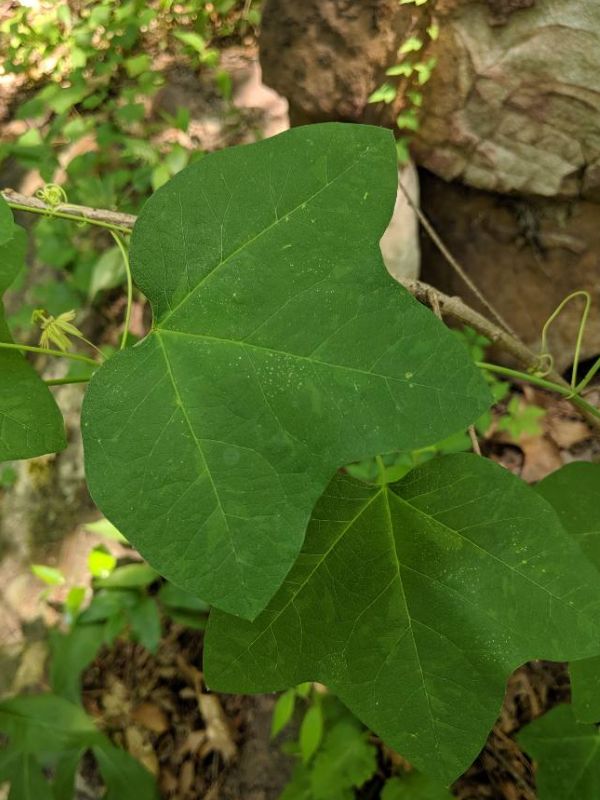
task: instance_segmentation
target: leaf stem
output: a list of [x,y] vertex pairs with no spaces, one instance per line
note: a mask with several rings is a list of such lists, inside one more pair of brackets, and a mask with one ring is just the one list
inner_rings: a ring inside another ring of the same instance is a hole
[[476,362],[477,366],[485,370],[492,372],[511,378],[527,382],[531,384],[563,396],[596,418],[600,418],[600,410],[586,401],[581,397],[574,393],[572,389],[530,374],[486,362]]
[[133,282],[128,253],[122,240],[114,231],[110,231],[122,255],[126,272],[127,280],[127,301],[126,312],[123,331],[120,346],[122,351],[126,346],[129,330],[131,318],[133,297]]
[[61,357],[86,363],[95,367],[100,366],[98,362],[83,355],[40,347],[26,345],[6,342],[0,342],[0,349],[7,349],[41,354],[56,357]]
[[89,382],[89,377],[85,376],[86,377],[69,377],[54,379],[48,379],[43,382],[48,386],[55,386],[77,384],[85,383]]

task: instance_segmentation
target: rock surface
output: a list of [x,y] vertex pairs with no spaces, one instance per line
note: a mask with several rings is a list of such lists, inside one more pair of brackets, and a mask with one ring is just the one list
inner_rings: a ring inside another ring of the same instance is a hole
[[439,3],[440,36],[433,49],[439,62],[426,92],[424,124],[414,146],[417,162],[445,179],[458,179],[471,186],[500,192],[600,199],[600,4],[595,0],[536,0],[535,4],[514,0],[488,2],[493,12],[480,2],[449,0]]
[[390,0],[268,0],[264,13],[261,53],[265,82],[289,99],[292,123],[332,119],[393,124],[398,104],[369,106],[368,96],[385,78],[385,69],[397,61],[396,52],[410,30],[425,28],[432,8],[441,34],[418,55],[439,61],[427,86],[422,127],[413,147],[417,162],[444,179],[458,179],[471,186],[500,192],[600,199],[600,4],[595,0],[444,0],[420,8]]
[[[584,201],[569,202],[557,200],[512,198],[469,188],[456,183],[448,183],[424,171],[421,175],[421,201],[432,223],[452,252],[486,297],[532,349],[539,350],[541,330],[548,317],[568,294],[581,288],[591,292],[593,304],[586,331],[582,355],[584,359],[600,354],[600,209],[596,204]],[[571,365],[583,302],[578,299],[571,302],[550,329],[549,342],[558,370],[562,371]],[[425,235],[422,240],[424,279],[451,294],[458,294],[489,317]]]

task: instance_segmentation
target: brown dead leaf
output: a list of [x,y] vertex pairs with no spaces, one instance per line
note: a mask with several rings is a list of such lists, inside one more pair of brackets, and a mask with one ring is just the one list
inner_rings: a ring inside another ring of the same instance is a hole
[[148,730],[158,734],[164,733],[169,728],[169,723],[165,714],[158,706],[153,703],[145,702],[136,707],[131,714],[132,720],[138,723],[143,727]]
[[179,773],[179,791],[185,798],[190,792],[194,783],[195,777],[195,767],[193,761],[188,760],[183,763]]
[[235,757],[237,753],[237,747],[234,741],[230,723],[224,712],[218,696],[214,694],[206,693],[200,695],[198,699],[200,711],[205,722],[207,740],[202,752],[202,756],[214,751],[220,754],[226,763],[230,763]]
[[547,428],[550,435],[553,440],[560,448],[569,449],[573,446],[591,437],[591,432],[588,426],[583,420],[571,418],[560,415],[550,415],[547,419]]
[[107,689],[102,695],[102,703],[106,717],[118,717],[124,715],[129,715],[131,706],[128,689],[125,684],[120,679],[113,675],[109,675],[107,679]]
[[559,449],[555,443],[548,437],[542,436],[534,437],[521,437],[520,445],[524,455],[524,462],[521,474],[522,479],[529,483],[535,483],[561,467],[563,463]]
[[20,663],[12,684],[11,692],[17,694],[26,689],[34,688],[38,689],[44,685],[44,673],[46,660],[48,653],[47,645],[41,641],[35,641],[28,645],[23,652],[21,658]]
[[157,776],[159,772],[159,766],[158,759],[150,741],[146,737],[140,728],[133,726],[128,726],[125,732],[125,739],[127,751],[138,761],[150,771],[152,775]]

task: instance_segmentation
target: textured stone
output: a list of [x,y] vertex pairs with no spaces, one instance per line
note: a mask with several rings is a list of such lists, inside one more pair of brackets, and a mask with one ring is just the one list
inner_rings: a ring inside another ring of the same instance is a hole
[[398,0],[268,0],[264,9],[260,46],[260,56],[265,82],[289,100],[292,124],[331,120],[379,122],[385,115],[380,108],[367,105],[368,98],[379,82],[386,69],[394,60],[396,52],[403,39],[409,17],[407,12],[399,13],[400,6]]
[[[510,198],[446,182],[424,171],[421,176],[421,201],[437,231],[483,293],[533,350],[539,350],[541,330],[546,319],[568,294],[579,289],[587,289],[592,295],[593,309],[588,322],[582,357],[589,358],[600,354],[600,207],[592,202]],[[451,294],[459,294],[470,304],[489,316],[427,238],[422,236],[423,278]],[[558,370],[564,370],[571,364],[583,302],[579,299],[569,304],[550,330],[549,342]]]
[[598,198],[600,191],[600,4],[595,0],[537,0],[535,4],[504,3],[507,10],[515,13],[498,17],[500,2],[492,4],[493,15],[479,2],[447,3],[440,16],[440,36],[434,50],[439,62],[427,90],[423,127],[415,143],[416,161],[440,176],[488,190],[555,196]]
[[428,45],[425,57],[435,56],[439,62],[426,89],[422,129],[413,146],[417,162],[447,180],[458,179],[471,186],[500,192],[599,199],[600,189],[600,3],[596,0],[440,0],[420,7],[384,0],[267,0],[261,46],[265,81],[289,99],[292,123],[332,119],[371,122],[393,126],[399,103],[368,105],[368,96],[385,78],[385,69],[396,61],[396,51],[412,24],[422,27],[433,7],[440,29],[439,40]]

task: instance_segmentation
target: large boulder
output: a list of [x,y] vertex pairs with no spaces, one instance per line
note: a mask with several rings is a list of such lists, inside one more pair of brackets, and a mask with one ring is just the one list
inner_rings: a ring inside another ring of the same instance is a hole
[[386,68],[397,62],[397,49],[409,32],[423,32],[435,15],[441,34],[421,52],[439,62],[426,89],[422,129],[413,143],[417,162],[441,177],[488,190],[547,196],[583,197],[600,201],[600,3],[596,0],[438,0],[419,7],[386,0],[266,0],[260,53],[266,82],[289,99],[292,123],[330,119],[378,122],[392,126],[399,104],[369,106],[367,97],[384,80]]
[[[414,143],[417,161],[444,179],[455,179],[472,186],[498,192],[587,198],[600,201],[600,4],[595,0],[537,0],[504,17],[504,25],[480,2],[453,0],[438,4],[440,35],[433,49],[439,62],[427,90],[422,130]],[[506,9],[518,9],[518,0],[503,0]],[[497,12],[501,7],[501,0],[495,2]]]

